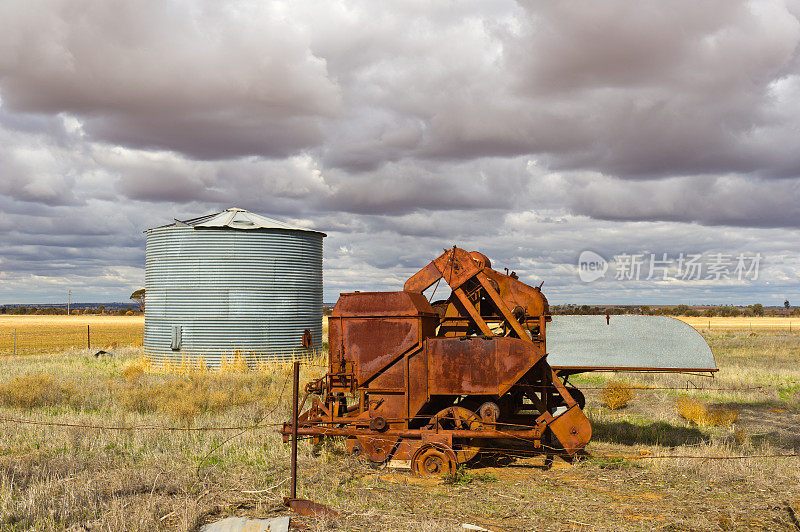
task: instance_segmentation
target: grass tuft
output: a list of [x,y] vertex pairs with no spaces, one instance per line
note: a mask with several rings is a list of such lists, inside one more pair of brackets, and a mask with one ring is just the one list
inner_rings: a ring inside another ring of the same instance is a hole
[[737,410],[719,406],[707,406],[697,400],[687,397],[681,397],[677,402],[676,407],[679,415],[683,418],[700,426],[727,426],[736,422],[739,414]]
[[614,410],[620,409],[625,407],[629,404],[633,397],[633,392],[631,386],[626,383],[617,381],[610,381],[600,393],[600,399],[609,409]]
[[476,481],[480,482],[489,483],[495,482],[499,480],[497,476],[486,472],[477,472],[469,470],[463,465],[460,465],[452,475],[444,475],[444,483],[455,486],[464,486],[472,483]]
[[70,386],[57,382],[53,376],[45,374],[36,374],[15,377],[0,386],[0,402],[5,406],[21,408],[32,408],[64,404],[69,403],[75,395],[75,390]]
[[195,373],[179,379],[173,378],[155,382],[136,383],[127,387],[121,395],[120,400],[125,409],[141,413],[162,413],[184,422],[190,421],[202,413],[219,411],[255,402],[269,388],[269,377],[259,376],[246,382],[241,381],[235,383],[223,375],[215,374],[201,374]]

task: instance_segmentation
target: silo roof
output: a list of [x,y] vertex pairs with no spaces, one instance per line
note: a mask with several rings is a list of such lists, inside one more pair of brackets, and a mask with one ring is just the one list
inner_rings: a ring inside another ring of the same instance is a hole
[[223,211],[188,220],[182,221],[176,220],[174,224],[167,225],[186,225],[198,228],[228,228],[240,230],[269,229],[279,229],[299,231],[319,233],[326,237],[325,233],[311,229],[292,225],[284,222],[256,214],[240,208],[232,207]]

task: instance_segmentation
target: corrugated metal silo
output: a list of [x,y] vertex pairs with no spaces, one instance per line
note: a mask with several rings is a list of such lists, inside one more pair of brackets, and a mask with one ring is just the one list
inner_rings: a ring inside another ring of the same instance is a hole
[[[249,361],[284,359],[308,355],[322,347],[322,241],[325,233],[293,226],[240,209],[232,208],[219,213],[146,230],[146,301],[144,351],[156,363],[202,360],[211,369],[238,353]],[[303,337],[306,330],[311,332],[312,347],[304,347]]]

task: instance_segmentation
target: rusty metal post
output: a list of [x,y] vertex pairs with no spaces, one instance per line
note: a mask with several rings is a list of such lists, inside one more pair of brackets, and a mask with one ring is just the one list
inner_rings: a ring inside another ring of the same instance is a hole
[[87,324],[87,349],[91,349],[90,336],[90,326],[91,325]]
[[299,414],[298,410],[299,392],[299,383],[300,361],[295,361],[293,367],[293,380],[292,419],[291,461],[291,478],[290,499],[296,499],[297,483],[297,452],[298,430],[298,420]]
[[17,334],[17,330],[15,327],[14,332],[13,353],[14,357],[16,354]]

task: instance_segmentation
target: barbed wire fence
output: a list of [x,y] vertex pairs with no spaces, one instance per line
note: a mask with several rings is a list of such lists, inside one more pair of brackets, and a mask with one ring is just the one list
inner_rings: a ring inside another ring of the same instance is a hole
[[[111,424],[89,423],[74,421],[60,421],[10,415],[0,415],[0,424],[5,424],[50,427],[56,429],[83,429],[89,431],[119,431],[138,432],[155,431],[180,433],[195,432],[219,432],[236,433],[216,445],[208,452],[207,456],[246,432],[264,430],[272,431],[278,433],[287,426],[291,427],[291,419],[284,422],[260,423],[236,425],[203,425],[199,426],[150,424]],[[586,453],[586,457],[597,459],[616,460],[647,460],[670,459],[710,460],[780,459],[800,458],[799,451],[732,455],[681,454],[655,453],[648,450],[638,454],[622,453]],[[641,390],[662,391],[674,390],[687,391],[707,391],[711,390],[728,391],[750,391],[781,387],[794,387],[800,384],[800,380],[788,380],[778,383],[772,383],[753,386],[697,387],[653,386],[641,386]],[[521,458],[545,454],[540,451],[508,447],[493,447],[480,450],[483,455],[500,455],[517,458]],[[263,417],[268,417],[283,405],[284,394],[290,377],[287,375],[283,381],[279,395],[270,409]],[[524,439],[514,435],[514,430],[536,428],[532,425],[523,425],[511,424],[514,428],[506,431],[510,439]],[[374,440],[384,440],[394,446],[399,438],[382,436],[378,433],[369,435]],[[541,447],[552,454],[558,454],[559,449],[541,443]],[[300,361],[301,365],[316,368],[328,366]],[[584,390],[599,390],[603,387],[580,387]],[[319,434],[325,436],[328,429],[320,427]],[[300,421],[300,424],[312,426],[314,422]],[[466,446],[462,444],[454,445],[454,451]],[[301,440],[309,437],[300,437]]]

